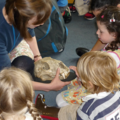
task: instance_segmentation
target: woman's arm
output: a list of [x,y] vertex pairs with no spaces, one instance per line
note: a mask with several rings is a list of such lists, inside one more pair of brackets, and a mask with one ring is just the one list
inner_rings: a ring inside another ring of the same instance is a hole
[[36,37],[35,36],[29,39],[30,40],[27,39],[25,40],[29,45],[34,55],[34,56],[39,55],[41,56],[35,58],[34,60],[36,61],[42,59],[42,57],[38,48]]

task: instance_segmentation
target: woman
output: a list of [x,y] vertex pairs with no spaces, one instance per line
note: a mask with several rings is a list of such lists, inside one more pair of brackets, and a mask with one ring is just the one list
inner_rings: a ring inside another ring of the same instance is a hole
[[[34,60],[36,61],[42,59],[37,44],[35,34],[33,29],[38,26],[41,25],[43,25],[50,15],[51,11],[51,4],[50,0],[10,0],[6,0],[6,3],[1,3],[0,8],[0,22],[1,20],[0,27],[0,70],[4,68],[5,67],[11,66],[11,62],[8,55],[23,39],[28,43],[34,55]],[[45,84],[32,81],[33,86],[35,90],[42,90],[46,91],[53,90],[59,90],[64,86],[67,84],[69,84],[69,82],[65,83],[60,81],[58,77],[59,75],[59,71],[58,69],[55,79],[49,84]]]

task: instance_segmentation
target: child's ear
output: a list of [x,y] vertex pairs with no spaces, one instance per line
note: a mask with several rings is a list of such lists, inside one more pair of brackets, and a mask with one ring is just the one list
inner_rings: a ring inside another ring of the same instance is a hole
[[90,88],[93,88],[94,86],[92,82],[90,80],[89,83]]
[[87,85],[87,90],[91,93],[95,92],[94,91],[94,87],[93,83],[89,81]]

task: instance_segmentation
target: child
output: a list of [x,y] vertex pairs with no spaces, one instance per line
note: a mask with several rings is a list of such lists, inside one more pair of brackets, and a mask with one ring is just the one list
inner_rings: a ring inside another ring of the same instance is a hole
[[118,0],[112,0],[111,5],[115,6],[120,7],[120,1]]
[[[58,116],[58,119],[61,120],[107,120],[119,120],[120,118],[120,113],[119,115],[120,107],[120,102],[119,97],[120,99],[119,82],[119,77],[117,73],[116,64],[116,63],[113,57],[109,54],[105,52],[101,51],[90,51],[92,52],[88,52],[82,56],[80,58],[77,65],[77,72],[79,77],[80,75],[81,83],[87,90],[92,95],[86,95],[88,96],[82,98],[82,103],[81,105],[77,104],[68,105],[55,112],[54,116]],[[42,100],[43,99],[44,101],[44,97],[43,96],[39,94],[39,98],[37,99],[38,109],[40,108],[41,105],[45,107],[43,108],[46,108],[46,112],[47,111],[47,107],[46,106]],[[47,116],[52,115],[52,108],[53,110],[55,109],[51,107],[51,110]],[[45,109],[44,109],[44,113],[45,113]],[[77,111],[77,115],[76,113]]]
[[[100,13],[101,13],[102,10],[106,7],[110,5],[120,7],[120,1],[118,0],[91,0],[90,6],[90,10],[93,11],[94,15],[96,16]],[[90,50],[93,51],[100,50],[104,48],[105,44],[103,43],[98,39],[96,43],[92,49]],[[80,56],[86,52],[86,50],[82,49],[81,51],[81,48],[77,48],[76,51],[77,55]]]
[[110,6],[112,7],[108,7],[97,16],[96,21],[97,19],[97,24],[98,28],[97,32],[96,32],[100,41],[104,44],[106,44],[106,45],[103,50],[106,51],[115,51],[111,53],[115,53],[118,54],[119,57],[119,51],[120,43],[119,38],[120,40],[120,29],[119,31],[120,25],[120,8],[114,7]]
[[[64,115],[65,120],[70,120],[71,117],[72,119],[74,114],[74,119],[71,120],[114,120],[119,120],[120,116],[119,114],[120,106],[119,97],[120,99],[120,92],[118,88],[119,78],[118,73],[117,75],[116,63],[114,59],[107,53],[102,51],[92,51],[94,52],[89,52],[83,55],[79,60],[77,66],[77,71],[80,77],[82,85],[92,94],[82,98],[82,104],[78,107],[75,105],[69,105],[62,108],[60,110],[58,114],[59,120],[62,120]],[[75,117],[76,114],[75,114],[77,110],[77,117],[76,115]],[[69,110],[67,109],[71,107],[71,109]]]
[[83,102],[81,106],[78,108],[77,113],[77,120],[110,120],[119,119],[120,117],[119,112],[120,108],[120,104],[119,100],[120,94],[118,87],[119,77],[117,74],[116,63],[114,59],[107,53],[97,51],[99,52],[89,52],[81,57],[77,65],[77,70],[79,75],[81,79],[81,84],[82,82],[83,86],[92,94],[87,96],[82,99]]
[[[120,44],[120,40],[119,42],[120,36],[120,8],[114,7],[108,7],[97,16],[97,24],[98,28],[97,33],[98,37],[101,41],[102,43],[106,44],[104,51],[108,53],[115,59],[117,66],[117,72],[119,76],[120,74]],[[68,105],[69,102],[69,104],[74,103],[74,104],[79,103],[77,104],[81,103],[81,97],[87,96],[85,95],[88,94],[81,86],[77,85],[76,87],[72,87],[74,88],[63,92],[57,96],[57,100],[58,106],[66,105],[66,101],[65,103],[66,100]],[[75,71],[75,67],[71,67],[74,68]],[[73,81],[76,82],[78,81]],[[76,85],[71,85],[74,86]],[[76,102],[71,102],[74,101]],[[83,93],[85,94],[82,94]]]
[[[91,10],[96,17],[99,13],[101,13],[104,8],[112,4],[112,0],[91,0],[90,5],[90,12]],[[118,5],[113,5],[116,6]]]
[[90,5],[90,9],[89,7],[90,11],[89,12],[85,14],[85,18],[89,20],[93,20],[95,18],[96,14],[95,15],[94,11],[98,11],[98,14],[105,6],[110,5],[112,0],[91,0]]
[[[105,44],[102,43],[102,42],[100,42],[99,38],[98,41],[96,43],[93,47],[91,51],[96,51],[96,50],[100,50],[104,48]],[[119,0],[113,0],[111,1],[111,4],[110,4],[111,6],[117,6],[118,8],[120,8],[120,1]],[[100,10],[96,8],[96,9],[93,8],[94,10],[93,10],[93,13],[97,16],[100,12],[98,12]],[[97,12],[99,13],[97,14]],[[109,4],[108,4],[109,5]],[[92,8],[92,7],[91,8]]]
[[34,93],[31,81],[30,82],[31,77],[24,71],[17,68],[11,67],[12,68],[7,68],[3,69],[0,73],[0,114],[1,120],[41,120],[41,118],[36,108],[35,108],[33,103]]

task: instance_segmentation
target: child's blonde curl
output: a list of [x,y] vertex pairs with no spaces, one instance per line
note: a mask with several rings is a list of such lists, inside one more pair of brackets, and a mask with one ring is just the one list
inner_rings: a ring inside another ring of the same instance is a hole
[[84,86],[87,87],[89,86],[87,86],[90,80],[91,84],[92,83],[94,88],[92,92],[94,93],[98,93],[104,91],[109,92],[113,92],[114,90],[118,90],[119,81],[119,77],[117,73],[117,68],[115,60],[107,53],[105,52],[99,51],[95,51],[93,52],[89,52],[80,57],[80,58],[77,65],[77,70],[80,77]]

